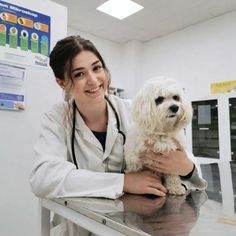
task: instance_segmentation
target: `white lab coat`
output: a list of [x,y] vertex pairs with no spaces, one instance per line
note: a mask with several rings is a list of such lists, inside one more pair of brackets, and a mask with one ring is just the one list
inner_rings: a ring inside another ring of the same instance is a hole
[[[123,152],[123,137],[118,133],[115,115],[110,106],[108,104],[108,123],[105,152],[103,152],[102,146],[92,132],[86,125],[78,111],[76,111],[75,149],[75,153],[79,169],[72,163],[71,144],[71,129],[68,124],[68,120],[65,115],[68,110],[68,105],[64,102],[55,105],[52,110],[45,114],[41,132],[39,139],[35,147],[36,158],[34,168],[30,176],[30,181],[33,191],[37,196],[49,198],[86,196],[89,197],[104,197],[113,199],[117,198],[123,194],[124,174],[120,174],[124,157]],[[112,103],[118,114],[120,122],[120,129],[126,134],[131,121],[131,114],[130,116],[131,105],[128,100],[124,100],[114,96],[109,96]],[[117,173],[105,173],[108,171]]]
[[[108,104],[108,125],[105,150],[104,153],[102,146],[92,132],[86,125],[78,111],[76,111],[75,150],[75,154],[79,169],[72,163],[71,144],[71,127],[68,123],[68,119],[65,115],[68,110],[67,104],[63,102],[56,105],[49,112],[45,114],[41,132],[39,139],[35,147],[36,158],[34,167],[30,177],[30,181],[33,191],[37,196],[48,198],[71,197],[103,197],[113,199],[120,197],[123,193],[124,178],[124,174],[121,173],[122,163],[124,161],[123,148],[123,140],[122,135],[118,134],[116,116]],[[131,104],[128,100],[124,100],[114,96],[109,96],[112,103],[118,114],[120,122],[120,130],[126,135],[131,123]],[[192,189],[206,189],[206,182],[199,177],[197,170],[195,170],[191,179],[183,181],[187,188]]]

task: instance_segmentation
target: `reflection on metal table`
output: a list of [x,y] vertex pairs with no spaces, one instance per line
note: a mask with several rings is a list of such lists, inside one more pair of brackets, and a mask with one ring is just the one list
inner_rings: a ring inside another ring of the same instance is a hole
[[191,192],[183,196],[168,195],[167,197],[157,197],[126,194],[119,199],[114,200],[99,198],[64,198],[52,200],[41,199],[42,212],[41,219],[41,234],[45,236],[49,235],[49,212],[51,211],[67,219],[60,222],[63,227],[63,232],[69,231],[64,235],[78,235],[78,232],[82,227],[94,234],[104,236],[109,235],[159,235],[171,236],[174,235],[189,235],[193,236],[202,235],[219,235],[236,236],[236,161],[231,161],[233,162],[205,164],[201,166],[203,176],[208,182],[208,187],[206,191],[201,191]]

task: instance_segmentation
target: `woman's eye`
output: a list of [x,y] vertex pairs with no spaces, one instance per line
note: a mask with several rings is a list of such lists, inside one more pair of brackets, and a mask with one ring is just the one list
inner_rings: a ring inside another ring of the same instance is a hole
[[176,101],[180,101],[180,97],[178,95],[174,95],[176,96],[173,96],[173,99]]
[[83,72],[79,72],[75,74],[74,77],[75,79],[79,79],[84,77],[84,73]]
[[96,71],[100,71],[102,68],[102,66],[100,65],[98,65],[94,67],[93,70]]

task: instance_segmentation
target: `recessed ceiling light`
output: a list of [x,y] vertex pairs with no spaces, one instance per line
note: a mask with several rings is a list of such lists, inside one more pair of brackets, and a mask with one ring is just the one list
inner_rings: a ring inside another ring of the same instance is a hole
[[140,5],[130,0],[108,0],[108,1],[96,8],[98,10],[112,16],[117,18],[121,20],[143,9],[143,6]]

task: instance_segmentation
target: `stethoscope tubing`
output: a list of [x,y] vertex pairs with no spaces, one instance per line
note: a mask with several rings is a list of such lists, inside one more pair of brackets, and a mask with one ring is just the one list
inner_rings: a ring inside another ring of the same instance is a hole
[[[78,168],[79,170],[76,158],[74,145],[75,139],[75,131],[76,113],[76,104],[74,100],[72,104],[73,108],[73,113],[72,126],[71,143],[71,147],[73,163],[75,164],[77,170]],[[115,108],[112,103],[106,95],[105,97],[106,101],[107,101],[114,113],[116,120],[117,125],[118,133],[122,135],[123,139],[123,145],[124,145],[126,141],[126,137],[124,133],[120,130],[120,120],[117,112]],[[122,165],[123,167],[123,162]]]
[[75,129],[76,113],[76,104],[74,100],[73,103],[73,121],[72,121],[73,123],[72,128],[71,143],[71,147],[73,162],[76,166],[77,170],[78,168],[78,166],[77,161],[75,155],[75,150],[74,146],[75,138]]

